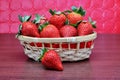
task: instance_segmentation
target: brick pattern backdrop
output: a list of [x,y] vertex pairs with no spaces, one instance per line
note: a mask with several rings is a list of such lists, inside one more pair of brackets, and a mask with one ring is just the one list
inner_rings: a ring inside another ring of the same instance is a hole
[[119,34],[120,32],[120,0],[0,0],[0,33],[16,33],[18,30],[19,21],[18,20],[18,14],[25,15],[33,15],[37,13],[38,13],[42,15],[44,14],[48,19],[50,15],[48,11],[50,9],[48,8],[60,10],[70,9],[70,7],[74,5],[77,6],[83,6],[83,8],[87,11],[85,19],[87,19],[88,16],[90,16],[95,20],[97,21],[97,27],[96,31],[99,33],[112,33]]

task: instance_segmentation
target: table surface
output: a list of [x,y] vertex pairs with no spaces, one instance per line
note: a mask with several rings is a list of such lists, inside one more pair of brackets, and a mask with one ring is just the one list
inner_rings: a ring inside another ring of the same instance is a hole
[[42,66],[40,62],[36,62],[30,59],[24,54],[23,49],[18,40],[16,39],[15,38],[15,34],[0,34],[0,80],[45,80],[43,79],[48,80],[120,80],[120,34],[98,34],[98,36],[96,40],[95,41],[95,45],[91,55],[90,58],[82,61],[74,62],[65,62],[63,63],[64,69],[63,71],[59,71],[47,70]]

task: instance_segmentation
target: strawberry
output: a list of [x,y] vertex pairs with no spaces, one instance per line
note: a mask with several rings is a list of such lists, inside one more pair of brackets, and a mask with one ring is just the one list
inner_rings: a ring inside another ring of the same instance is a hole
[[86,48],[90,48],[92,46],[93,42],[94,41],[88,41],[86,45]]
[[85,42],[81,42],[80,45],[80,47],[78,48],[83,49],[85,46]]
[[40,37],[38,30],[36,25],[31,22],[23,22],[22,25],[22,31],[21,31],[23,35],[27,36],[36,37]]
[[[72,11],[69,11],[69,13],[67,14],[67,17],[70,23],[70,24],[77,24],[79,22],[83,20],[83,16],[85,15],[85,10],[82,9],[82,7],[80,7],[79,9],[74,6],[72,6]],[[67,10],[68,11],[68,10]]]
[[52,47],[55,48],[59,48],[60,47],[58,43],[52,43]]
[[86,35],[93,33],[93,28],[96,28],[95,23],[97,22],[93,21],[91,20],[93,19],[89,18],[89,22],[85,21],[81,22],[78,26],[77,31],[78,29],[78,34],[79,36]]
[[63,37],[70,37],[77,36],[77,29],[74,27],[70,25],[67,25],[63,26],[60,30],[60,35]]
[[59,11],[57,13],[55,10],[53,11],[50,9],[49,11],[52,15],[49,20],[50,23],[54,25],[59,29],[63,26],[66,20],[66,16]]
[[62,48],[68,48],[68,43],[62,43]]
[[63,66],[60,58],[57,52],[53,50],[46,51],[48,50],[44,49],[42,51],[42,57],[40,59],[43,65],[48,69],[52,69],[56,70],[61,71],[63,70]]
[[36,45],[32,42],[29,44],[32,46],[42,47],[42,43],[36,43]]
[[50,24],[49,25],[46,21],[46,23],[40,26],[39,29],[41,30],[40,33],[41,37],[46,38],[56,38],[60,37],[60,35],[59,31],[54,25]]
[[25,36],[38,37],[40,37],[39,32],[37,28],[36,24],[34,24],[34,23],[29,21],[31,17],[32,16],[27,16],[23,17],[19,15],[19,19],[22,23],[19,27],[20,30],[19,30],[18,34],[21,34]]
[[[93,41],[87,41],[89,42],[84,43],[86,42],[81,42],[80,45],[80,49],[87,47],[85,48],[91,48],[91,47],[93,43]],[[86,47],[85,45],[86,43]]]

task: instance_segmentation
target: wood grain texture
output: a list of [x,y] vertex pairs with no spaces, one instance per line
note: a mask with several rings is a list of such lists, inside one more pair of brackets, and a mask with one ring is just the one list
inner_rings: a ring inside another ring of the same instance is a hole
[[98,34],[98,38],[95,41],[95,48],[94,48],[90,57],[91,58],[83,61],[73,62],[65,62],[63,63],[64,69],[64,71],[57,71],[47,70],[42,66],[40,62],[36,62],[30,59],[24,54],[23,49],[18,40],[16,39],[15,38],[15,34],[0,34],[0,80],[120,80],[120,35],[108,34]]

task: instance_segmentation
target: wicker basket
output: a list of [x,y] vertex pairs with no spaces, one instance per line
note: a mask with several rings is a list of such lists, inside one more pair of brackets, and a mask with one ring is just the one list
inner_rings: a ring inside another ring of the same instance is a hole
[[[83,36],[72,37],[60,38],[36,38],[20,35],[17,37],[20,41],[20,42],[22,45],[24,49],[25,54],[30,58],[35,59],[33,60],[38,61],[41,55],[41,52],[42,48],[46,47],[48,50],[53,49],[56,51],[57,51],[60,56],[62,61],[76,61],[85,59],[90,57],[91,51],[94,45],[93,42],[96,37],[97,37],[97,33],[95,32],[89,35]],[[88,43],[91,43],[91,45],[88,45]]]

